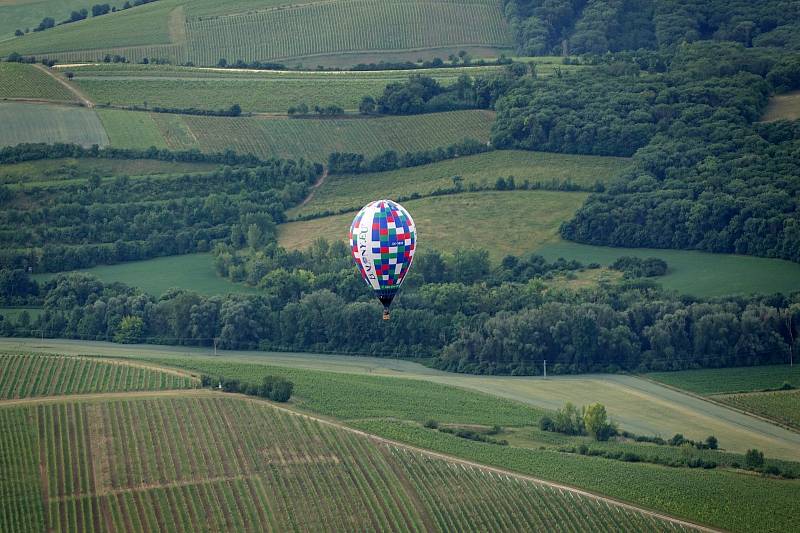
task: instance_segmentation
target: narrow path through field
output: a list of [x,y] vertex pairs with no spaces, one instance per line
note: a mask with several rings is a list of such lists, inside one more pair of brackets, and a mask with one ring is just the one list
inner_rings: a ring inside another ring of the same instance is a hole
[[315,192],[324,182],[328,175],[328,169],[324,168],[323,172],[317,180],[311,187],[309,193],[305,199],[300,203],[298,207],[303,207],[309,203],[313,199]]
[[52,78],[67,89],[76,96],[81,103],[88,108],[93,108],[94,104],[85,94],[76,87],[70,84],[66,81],[52,72],[50,69],[38,64],[34,64],[34,67],[37,68]]
[[355,434],[381,444],[409,451],[455,464],[473,468],[507,478],[513,478],[563,491],[637,512],[662,520],[668,521],[681,526],[706,532],[718,532],[719,530],[689,521],[680,519],[612,498],[567,485],[550,481],[504,469],[490,466],[449,455],[421,448],[368,433],[348,426],[338,421],[309,414],[290,407],[278,405],[258,398],[237,394],[216,392],[212,390],[185,390],[88,394],[55,396],[25,399],[0,401],[0,408],[11,405],[30,405],[78,401],[95,401],[138,398],[185,397],[197,398],[206,397],[234,397],[268,407],[309,420]]

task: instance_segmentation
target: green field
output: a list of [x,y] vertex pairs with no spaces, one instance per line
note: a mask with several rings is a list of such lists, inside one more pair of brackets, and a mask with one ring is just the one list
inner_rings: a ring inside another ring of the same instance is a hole
[[112,177],[122,175],[132,176],[165,175],[189,172],[200,172],[214,170],[218,165],[203,163],[189,163],[139,159],[129,160],[116,159],[64,158],[19,163],[0,166],[0,184],[40,186],[51,184],[62,184],[86,180],[89,176]]
[[587,264],[594,262],[607,266],[621,256],[658,257],[669,263],[667,275],[653,279],[665,288],[700,297],[714,297],[734,294],[771,293],[779,292],[790,293],[800,289],[800,265],[789,261],[730,254],[715,254],[697,251],[635,248],[617,248],[587,245],[563,241],[555,241],[539,248],[536,252],[551,260],[559,258],[574,259]]
[[65,87],[39,68],[33,65],[14,63],[0,62],[0,99],[38,99],[67,102],[72,102],[76,100],[75,95]]
[[[452,252],[457,249],[486,249],[495,261],[509,254],[518,255],[531,252],[543,245],[558,239],[558,226],[581,206],[588,194],[573,192],[530,191],[509,191],[505,192],[487,191],[425,198],[403,202],[415,221],[418,234],[418,250],[426,248]],[[290,249],[301,249],[307,247],[317,238],[324,237],[330,240],[345,240],[354,212],[345,214],[283,224],[279,226],[279,244]],[[498,230],[503,228],[514,228],[498,238]]]
[[123,362],[98,359],[47,355],[0,353],[0,399],[5,399],[104,392],[115,392],[188,388],[197,386],[198,380],[185,373],[179,374],[172,371],[162,371],[157,368]]
[[[162,0],[154,3],[23,36],[0,41],[0,57],[15,52],[30,55],[45,55],[63,62],[100,61],[107,54],[123,55],[134,63],[146,58],[168,59],[174,64],[190,61],[197,65],[216,65],[219,59],[254,61],[305,61],[315,66],[319,63],[336,64],[368,60],[397,59],[397,54],[412,53],[415,58],[446,57],[464,48],[476,56],[495,56],[513,49],[513,34],[503,15],[501,4],[492,0],[481,0],[386,3],[373,0],[318,3],[236,1],[216,4],[183,0]],[[58,20],[68,17],[69,11],[65,9],[64,14],[50,13]]]
[[[181,150],[196,148],[206,152],[223,152],[228,149],[241,153],[249,153],[262,157],[304,158],[319,162],[327,162],[328,155],[335,151],[348,151],[376,155],[390,149],[400,152],[425,150],[457,143],[467,137],[482,141],[488,140],[494,113],[486,111],[457,111],[424,115],[359,119],[284,119],[211,117],[165,114],[151,114],[169,148]],[[151,130],[148,122],[144,132],[149,135]],[[124,143],[119,147],[129,147]]]
[[783,365],[690,370],[685,371],[652,373],[646,376],[650,378],[668,385],[702,395],[727,394],[760,391],[779,388],[784,382],[800,389],[800,365],[795,366]]
[[[158,258],[148,260],[127,262],[119,264],[98,266],[82,271],[108,283],[119,282],[137,287],[155,296],[159,296],[171,288],[185,289],[204,294],[211,295],[231,293],[257,293],[256,289],[245,285],[233,282],[217,275],[214,269],[212,254],[200,253]],[[54,273],[34,276],[42,281],[52,278]]]
[[445,84],[455,82],[459,75],[466,74],[474,76],[496,71],[501,67],[449,68],[407,71],[353,72],[275,71],[257,72],[239,72],[232,70],[223,71],[182,67],[102,64],[68,69],[75,74],[74,82],[96,103],[119,106],[155,106],[179,108],[193,107],[205,109],[223,109],[237,103],[247,112],[285,113],[290,106],[305,102],[312,110],[315,105],[327,106],[334,103],[349,112],[357,112],[360,99],[367,94],[377,98],[388,83],[406,81],[411,74],[430,76]]
[[0,480],[3,509],[0,528],[11,531],[68,530],[158,531],[168,524],[173,531],[295,530],[299,531],[348,530],[528,531],[533,530],[573,531],[587,523],[617,531],[681,531],[681,526],[598,499],[448,461],[376,441],[353,432],[273,408],[266,404],[207,393],[193,397],[92,402],[69,402],[31,407],[0,408],[0,446],[3,471],[16,473]]
[[467,189],[472,185],[480,187],[493,187],[498,178],[513,176],[516,184],[522,185],[527,179],[530,183],[550,186],[570,182],[581,187],[591,188],[598,183],[608,183],[612,177],[628,165],[629,159],[623,158],[559,154],[511,150],[491,152],[444,161],[433,164],[387,172],[352,175],[332,175],[326,178],[322,186],[315,190],[312,200],[305,205],[289,212],[290,217],[307,215],[325,211],[334,212],[359,209],[371,200],[387,194],[394,198],[414,194],[427,195],[438,189],[453,188],[455,176],[460,176],[462,188]]
[[134,149],[146,149],[152,146],[159,148],[168,148],[166,141],[152,117],[149,113],[133,113],[119,110],[105,109],[98,109],[97,113],[108,136],[110,144],[115,147]]
[[796,120],[800,119],[800,91],[795,91],[789,93],[773,96],[769,102],[762,117],[762,121],[791,120]]
[[42,104],[0,102],[0,146],[8,146],[26,142],[31,143],[41,142],[50,143],[62,142],[79,144],[87,147],[96,144],[103,146],[108,144],[108,137],[96,113],[92,110],[79,107]]
[[[66,19],[72,10],[87,8],[86,0],[1,0],[0,5],[0,11],[2,15],[0,19],[0,41],[14,39],[13,33],[17,29],[25,30],[27,28],[34,29],[44,17],[52,17],[57,20]],[[113,6],[120,6],[125,2],[116,0],[108,3]]]
[[449,1],[388,3],[374,0],[357,0],[349,2],[312,3],[283,8],[209,18],[189,18],[186,25],[189,59],[199,65],[214,65],[220,57],[246,60],[281,60],[340,55],[367,51],[418,50],[480,46],[507,50],[513,47],[513,36],[498,3],[491,0],[470,2]]
[[715,400],[742,410],[759,415],[800,431],[800,391],[790,391],[751,393],[713,396]]

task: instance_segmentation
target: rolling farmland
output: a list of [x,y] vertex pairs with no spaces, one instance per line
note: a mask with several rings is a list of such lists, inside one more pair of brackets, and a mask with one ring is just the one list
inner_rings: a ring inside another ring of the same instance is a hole
[[7,146],[25,142],[34,143],[38,142],[53,143],[74,143],[89,147],[95,144],[102,146],[108,145],[108,137],[96,113],[92,110],[78,107],[43,104],[0,102],[0,124],[4,124],[0,131],[0,146]]
[[223,109],[237,102],[245,112],[285,113],[290,106],[305,102],[310,108],[335,104],[350,112],[356,111],[363,95],[379,96],[387,84],[407,80],[410,75],[423,75],[432,77],[444,84],[455,82],[461,74],[475,76],[497,71],[500,67],[447,68],[406,71],[352,72],[276,71],[259,72],[255,71],[238,72],[232,69],[225,71],[180,67],[128,65],[104,65],[69,68],[75,75],[74,82],[97,103],[124,106],[195,107],[205,109]]
[[[530,253],[544,244],[558,239],[558,229],[561,222],[568,219],[580,206],[586,198],[587,193],[540,191],[516,191],[500,192],[483,192],[431,197],[403,202],[412,213],[419,232],[419,246],[452,252],[456,249],[481,248],[488,250],[493,260],[497,261],[506,255]],[[334,240],[347,239],[341,228],[347,228],[352,220],[354,213],[345,214],[283,224],[279,226],[279,243],[285,247],[306,248],[318,237]],[[497,239],[497,228],[514,224],[516,232],[506,234],[503,239]],[[519,213],[535,213],[535,216],[520,218]],[[470,223],[470,232],[464,232],[464,222]],[[425,232],[424,228],[430,228],[436,226],[437,232]]]
[[161,371],[157,369],[115,361],[88,358],[22,354],[0,354],[0,399],[23,398],[27,397],[106,392],[172,389],[194,387],[198,381],[187,374]]
[[374,51],[415,50],[480,46],[510,49],[513,45],[513,38],[498,4],[491,0],[483,2],[381,2],[374,0],[359,0],[346,2],[321,2],[240,14],[187,20],[187,43],[190,60],[199,65],[213,65],[221,58],[253,60],[282,60]]
[[590,188],[599,183],[608,183],[614,175],[624,169],[630,162],[625,158],[587,156],[506,150],[463,157],[418,167],[406,168],[387,172],[328,176],[322,186],[315,190],[312,200],[305,205],[289,212],[292,217],[312,214],[325,211],[334,212],[359,209],[369,201],[391,191],[392,198],[407,197],[414,193],[425,196],[438,189],[453,188],[453,176],[462,177],[461,185],[466,190],[471,186],[490,187],[495,185],[496,178],[513,176],[516,183],[522,185],[526,179],[531,183],[547,186],[570,182],[577,186]]
[[0,62],[0,99],[37,99],[67,102],[75,102],[75,95],[66,88],[36,66],[25,64]]
[[436,114],[362,119],[277,119],[212,117],[157,114],[152,115],[170,148],[179,150],[197,148],[205,152],[223,152],[228,149],[241,153],[249,153],[262,157],[304,158],[325,163],[329,154],[335,151],[353,151],[372,156],[391,149],[400,152],[424,150],[456,143],[467,137],[483,141],[487,141],[494,113],[482,111],[456,111]]
[[[279,411],[263,403],[205,393],[194,397],[49,404],[37,406],[0,407],[0,465],[18,475],[0,480],[0,503],[14,511],[1,513],[0,530],[35,531],[42,529],[94,531],[105,530],[133,531],[163,529],[168,523],[175,531],[286,530],[356,529],[522,531],[541,529],[567,532],[591,523],[593,528],[623,531],[683,531],[683,526],[602,500],[475,467],[451,462],[381,442],[315,420]],[[42,457],[41,476],[37,464]]]

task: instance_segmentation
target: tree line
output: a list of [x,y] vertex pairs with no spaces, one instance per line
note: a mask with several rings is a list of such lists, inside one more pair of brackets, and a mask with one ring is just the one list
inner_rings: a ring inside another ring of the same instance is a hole
[[[465,250],[451,254],[423,253],[408,276],[390,322],[381,321],[381,307],[354,271],[346,244],[318,242],[308,252],[286,251],[276,246],[221,246],[216,252],[217,271],[233,279],[259,286],[258,295],[203,296],[186,290],[171,290],[157,298],[120,284],[106,284],[83,274],[61,275],[31,290],[28,303],[41,303],[42,313],[35,319],[0,321],[2,335],[45,335],[71,338],[113,340],[125,317],[139,317],[140,326],[128,320],[126,327],[135,331],[125,341],[212,346],[241,349],[296,350],[428,358],[433,367],[465,373],[531,375],[542,374],[544,359],[549,373],[641,371],[783,363],[800,347],[800,294],[722,298],[709,301],[670,293],[639,277],[616,284],[577,289],[549,285],[546,280],[585,268],[576,262],[548,262],[538,256],[510,257],[495,265],[485,251]],[[29,298],[15,290],[16,303]]]

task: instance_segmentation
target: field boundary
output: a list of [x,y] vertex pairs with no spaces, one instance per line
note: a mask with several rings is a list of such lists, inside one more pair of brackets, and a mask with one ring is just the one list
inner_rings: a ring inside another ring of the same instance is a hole
[[[703,396],[691,391],[673,386],[648,377],[642,373],[636,376],[636,377],[660,386],[667,388],[676,392],[690,396],[696,399],[702,400],[720,407],[732,410],[744,415],[752,417],[784,429],[796,433],[800,433],[797,429],[778,422],[777,421],[723,402],[718,401],[711,396]],[[762,392],[775,392],[773,391],[741,391],[743,392],[723,393],[716,395],[719,396],[733,394],[742,394]]]
[[88,108],[93,108],[94,104],[84,93],[61,78],[57,76],[47,68],[42,65],[34,64],[33,66],[49,76],[68,90],[80,101],[82,105]]

